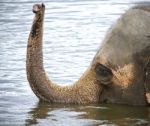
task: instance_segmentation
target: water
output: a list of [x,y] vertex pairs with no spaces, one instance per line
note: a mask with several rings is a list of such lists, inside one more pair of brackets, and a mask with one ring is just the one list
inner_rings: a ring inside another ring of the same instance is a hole
[[73,105],[40,103],[31,90],[27,81],[25,68],[26,48],[27,40],[33,17],[34,16],[31,10],[34,3],[44,2],[46,6],[44,41],[44,62],[47,73],[51,79],[61,85],[71,84],[80,77],[80,76],[89,65],[97,50],[105,34],[108,29],[122,13],[130,7],[136,2],[141,2],[138,0],[124,0],[120,1],[112,0],[71,0],[45,0],[41,1],[35,0],[23,0],[18,2],[17,0],[0,0],[0,126],[20,126],[24,125],[53,126],[127,126],[129,125],[134,126],[146,126],[150,125],[150,107],[141,107],[118,105]]

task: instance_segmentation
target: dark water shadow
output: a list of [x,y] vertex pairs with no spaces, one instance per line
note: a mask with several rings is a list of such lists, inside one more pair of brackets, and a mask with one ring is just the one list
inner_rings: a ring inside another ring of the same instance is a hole
[[38,102],[36,106],[35,107],[31,109],[32,110],[28,112],[28,116],[25,122],[25,125],[28,126],[35,124],[38,124],[38,119],[46,119],[48,116],[48,111],[50,111],[51,107],[51,106],[43,102]]

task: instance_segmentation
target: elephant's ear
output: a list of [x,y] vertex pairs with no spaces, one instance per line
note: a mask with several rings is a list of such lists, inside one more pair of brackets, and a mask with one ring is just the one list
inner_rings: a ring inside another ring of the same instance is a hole
[[150,104],[150,58],[145,65],[144,70],[145,74],[144,81],[144,85],[145,91],[146,95],[145,93],[146,97],[147,103]]

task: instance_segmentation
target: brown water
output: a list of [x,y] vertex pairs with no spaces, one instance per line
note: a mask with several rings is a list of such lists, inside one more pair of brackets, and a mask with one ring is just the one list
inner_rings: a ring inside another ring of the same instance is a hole
[[46,6],[44,42],[44,59],[46,71],[47,71],[50,78],[61,85],[71,84],[80,77],[80,76],[89,65],[107,30],[121,14],[135,3],[141,1],[137,0],[132,1],[130,0],[124,0],[120,1],[112,0],[64,0],[23,0],[19,1],[15,0],[0,0],[0,126],[20,126],[24,125],[51,126],[150,126],[150,107],[140,107],[120,105],[76,105],[56,104],[40,103],[31,90],[26,78],[25,63],[27,38],[31,27],[33,16],[34,16],[31,10],[34,3],[44,2]]

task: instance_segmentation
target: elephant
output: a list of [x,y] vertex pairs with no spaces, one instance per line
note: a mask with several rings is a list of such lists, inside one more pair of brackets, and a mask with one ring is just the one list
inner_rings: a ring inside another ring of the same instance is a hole
[[43,26],[45,9],[45,5],[43,4],[35,4],[33,7],[33,12],[35,15],[29,36],[28,40],[27,51],[26,64],[27,78],[32,89],[36,96],[42,101],[53,103],[85,104],[96,103],[111,103],[133,105],[148,105],[150,102],[150,83],[149,85],[150,77],[150,5],[137,5],[127,10],[108,31],[101,45],[86,71],[83,74],[74,84],[66,86],[60,86],[54,82],[49,79],[46,74],[43,63],[43,53],[42,49],[43,41]]

